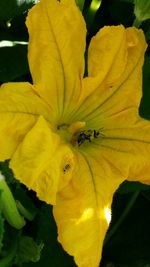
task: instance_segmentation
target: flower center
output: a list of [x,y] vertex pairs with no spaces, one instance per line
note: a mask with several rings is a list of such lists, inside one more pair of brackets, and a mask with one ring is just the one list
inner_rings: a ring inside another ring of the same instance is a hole
[[93,130],[89,129],[89,130],[80,131],[76,136],[76,144],[79,146],[83,144],[83,143],[87,141],[91,143],[92,141],[100,136],[100,131],[98,130]]
[[66,124],[62,124],[57,127],[57,128],[59,131],[59,133],[68,144],[68,142],[70,143],[74,146],[78,146],[79,147],[83,144],[88,142],[89,143],[90,143],[96,139],[104,136],[101,130],[102,129],[87,129],[85,128],[86,124],[85,122],[78,121],[76,122],[75,122],[70,125]]
[[86,124],[87,123],[79,121],[74,123],[69,127],[69,131],[70,131],[72,136],[71,140],[71,144],[78,147],[85,143],[90,143],[96,139],[104,136],[101,130],[103,129],[87,129],[85,128]]

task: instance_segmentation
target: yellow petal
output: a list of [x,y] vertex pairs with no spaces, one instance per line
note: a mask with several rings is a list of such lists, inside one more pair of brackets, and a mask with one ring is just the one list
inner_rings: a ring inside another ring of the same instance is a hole
[[99,144],[101,146],[101,150],[105,152],[105,159],[112,162],[124,174],[126,179],[134,181],[140,181],[144,183],[150,183],[150,121],[144,120],[138,116],[136,108],[127,108],[129,109],[123,110],[119,113],[113,113],[110,118],[108,118],[106,122],[105,120],[103,132],[104,135],[102,139]]
[[34,127],[26,135],[22,143],[19,145],[10,162],[10,166],[14,172],[16,178],[26,185],[29,189],[33,189],[37,194],[38,197],[48,203],[53,204],[55,203],[56,193],[63,188],[67,184],[71,177],[74,167],[75,162],[73,153],[69,147],[61,142],[61,138],[55,133],[51,130],[50,125],[45,121],[43,117],[40,117]]
[[99,84],[101,84],[104,79],[109,79],[109,82],[112,83],[119,79],[123,72],[127,63],[126,37],[125,30],[123,26],[107,26],[103,28],[96,34],[96,36],[92,38],[89,48],[88,55],[88,76],[92,78],[93,77],[94,79],[97,75],[99,78]]
[[19,114],[10,113],[4,114],[6,113],[2,113],[1,115],[0,113],[0,122],[1,120],[0,127],[0,161],[3,161],[7,159],[10,159],[15,151],[18,145],[23,139],[26,134],[32,127],[35,123],[37,118],[36,117],[31,115],[23,114],[17,113]]
[[33,7],[29,13],[27,20],[27,25],[29,32],[29,63],[36,91],[45,99],[53,109],[53,116],[60,120],[62,124],[65,117],[66,119],[74,109],[80,94],[80,81],[83,75],[84,69],[84,60],[85,38],[86,31],[85,28],[85,24],[81,14],[74,0],[64,0],[60,1],[54,0],[42,0],[34,7]]
[[[105,112],[113,113],[132,106],[138,107],[141,98],[142,90],[142,68],[146,44],[143,32],[134,28],[130,28],[126,29],[122,26],[115,27],[104,27],[96,36],[92,41],[90,50],[89,67],[89,77],[84,79],[83,84],[82,104],[77,113],[77,118],[79,115],[80,120],[88,122],[90,124],[92,123],[94,128],[94,123],[98,125],[105,119]],[[100,59],[99,64],[95,64],[99,57]]]
[[53,209],[55,218],[58,228],[58,239],[66,251],[73,256],[78,267],[98,267],[100,262],[104,237],[108,227],[106,211],[111,205],[113,193],[118,186],[118,180],[120,176],[120,172],[113,173],[107,163],[100,159],[100,152],[96,154],[94,151],[95,155],[90,157],[86,155],[78,154],[78,167],[75,169],[73,177],[70,182],[61,192],[57,194],[56,204]]
[[0,158],[1,161],[11,158],[12,155],[16,149],[17,145],[21,142],[25,135],[32,127],[35,123],[39,114],[41,114],[48,118],[48,109],[46,106],[34,92],[31,85],[27,83],[6,83],[1,86],[0,91],[0,145],[1,149]]

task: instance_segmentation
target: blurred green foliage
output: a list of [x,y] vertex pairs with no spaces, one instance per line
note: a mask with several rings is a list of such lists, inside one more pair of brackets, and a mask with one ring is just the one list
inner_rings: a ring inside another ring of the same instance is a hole
[[[1,201],[0,202],[0,252],[1,254],[2,245],[3,247],[3,242],[4,228],[4,219],[2,215],[1,208]],[[0,190],[0,201],[1,199],[1,196],[2,192]]]
[[[52,213],[52,208],[37,199],[34,193],[29,191],[22,185],[17,182],[8,166],[8,160],[4,163],[0,163],[0,169],[6,178],[14,197],[23,207],[22,211],[26,217],[26,224],[24,228],[20,230],[16,230],[5,221],[0,207],[0,267],[4,267],[8,266],[15,267],[61,267],[76,267],[72,257],[65,252],[57,241],[57,230]],[[103,253],[103,257],[100,267],[150,267],[150,211],[150,187],[139,183],[124,182],[115,194],[112,209],[112,221],[106,237],[109,241],[104,243]],[[28,33],[25,24],[25,19],[28,11],[34,4],[36,0],[0,0],[0,83],[14,81],[31,81],[31,77],[27,59],[27,53]],[[91,38],[99,29],[105,25],[115,25],[122,24],[127,27],[132,26],[135,20],[134,9],[134,0],[106,0],[100,1],[95,10],[91,10],[92,4],[92,0],[76,0],[78,5],[83,13],[87,24],[87,47]],[[139,109],[140,116],[150,120],[150,50],[149,46],[150,36],[150,19],[140,25],[145,34],[148,44],[143,71],[143,95]],[[121,222],[116,229],[115,227],[119,220]],[[130,205],[130,209],[126,209]]]

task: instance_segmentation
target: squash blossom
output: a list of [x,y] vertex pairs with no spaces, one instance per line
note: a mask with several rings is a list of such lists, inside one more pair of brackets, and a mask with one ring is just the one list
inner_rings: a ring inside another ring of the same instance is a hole
[[142,68],[146,44],[143,32],[135,28],[125,28],[121,26],[108,26],[101,29],[91,41],[88,51],[88,76],[84,78],[84,58],[86,29],[84,20],[74,0],[42,0],[32,8],[27,17],[27,25],[29,32],[29,45],[28,56],[31,74],[33,79],[33,85],[27,82],[18,82],[2,84],[0,91],[0,161],[10,159],[10,165],[17,179],[31,189],[35,191],[40,199],[53,205],[53,211],[58,229],[58,240],[69,254],[73,255],[78,267],[98,267],[100,262],[103,242],[108,226],[106,214],[110,208],[114,192],[125,179],[150,183],[150,122],[143,119],[137,114],[142,92]]

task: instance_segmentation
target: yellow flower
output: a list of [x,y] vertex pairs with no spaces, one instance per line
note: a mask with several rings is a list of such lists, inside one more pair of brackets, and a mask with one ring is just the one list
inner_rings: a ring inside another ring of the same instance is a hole
[[7,83],[1,86],[0,95],[0,160],[10,159],[10,165],[16,177],[30,189],[35,190],[39,198],[53,205],[54,216],[58,227],[58,238],[66,251],[73,256],[78,267],[98,267],[101,257],[102,245],[108,226],[106,215],[111,205],[113,194],[118,187],[125,179],[149,183],[150,173],[150,123],[138,116],[138,108],[141,97],[142,69],[143,60],[146,44],[142,31],[134,28],[125,28],[121,26],[102,28],[92,40],[88,52],[88,77],[84,78],[84,58],[86,30],[84,21],[76,5],[74,0],[41,0],[29,13],[27,20],[27,25],[29,32],[29,63],[34,85],[27,83]]

